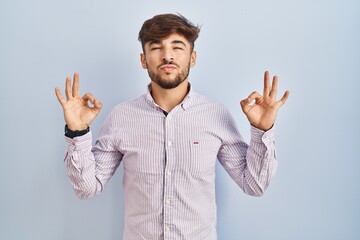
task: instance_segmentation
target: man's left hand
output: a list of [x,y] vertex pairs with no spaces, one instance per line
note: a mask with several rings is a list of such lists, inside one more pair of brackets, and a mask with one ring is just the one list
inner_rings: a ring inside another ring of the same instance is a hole
[[[269,73],[267,70],[264,75],[264,84],[263,97],[257,92],[251,93],[248,97],[240,102],[241,107],[244,113],[247,117],[250,123],[255,127],[264,131],[269,130],[273,125],[276,119],[277,113],[279,108],[285,103],[289,96],[289,91],[286,91],[283,96],[279,101],[276,101],[276,97],[278,84],[278,77],[276,76],[273,77],[272,85],[270,87],[270,78]],[[254,104],[250,103],[255,100]]]

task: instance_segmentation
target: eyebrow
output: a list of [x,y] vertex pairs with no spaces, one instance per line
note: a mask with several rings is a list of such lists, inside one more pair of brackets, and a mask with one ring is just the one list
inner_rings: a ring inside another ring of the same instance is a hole
[[[175,44],[180,44],[184,46],[185,48],[186,46],[186,45],[183,41],[179,40],[174,40],[170,43]],[[154,44],[161,44],[161,41],[159,40],[152,40],[154,41],[150,41],[149,46],[153,45]]]
[[185,48],[186,46],[186,45],[183,41],[179,40],[176,40],[172,41],[172,44],[180,44],[184,45]]
[[149,46],[151,46],[153,44],[160,44],[161,43],[160,40],[152,40],[154,41],[150,41]]

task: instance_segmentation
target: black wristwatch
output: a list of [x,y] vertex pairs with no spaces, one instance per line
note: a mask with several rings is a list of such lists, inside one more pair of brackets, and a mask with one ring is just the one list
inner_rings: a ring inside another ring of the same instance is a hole
[[65,125],[65,136],[66,136],[70,138],[72,138],[85,135],[87,133],[91,130],[90,129],[88,126],[85,130],[79,130],[73,131],[69,129],[67,125]]

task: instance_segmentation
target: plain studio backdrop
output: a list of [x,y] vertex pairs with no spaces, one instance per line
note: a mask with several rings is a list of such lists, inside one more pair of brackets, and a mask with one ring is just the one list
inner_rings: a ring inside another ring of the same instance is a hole
[[73,240],[109,240],[122,239],[123,227],[123,190],[122,185],[123,165],[121,165],[101,195],[91,200],[79,200],[75,195],[67,178],[63,159],[65,150],[63,113],[54,93],[55,86],[61,87],[63,94],[65,77],[79,70],[81,94],[92,92],[105,106],[91,127],[95,138],[108,112],[118,103],[137,97],[145,92],[149,79],[146,71],[141,68],[139,57],[142,48],[137,40],[138,31],[145,20],[161,13],[180,13],[201,26],[201,32],[195,47],[198,53],[197,66],[190,71],[190,80],[195,91],[222,103],[230,110],[244,138],[249,141],[250,127],[239,105],[239,101],[255,90],[262,92],[264,70],[279,76],[279,99],[287,88],[291,91],[289,100],[280,110],[275,128],[279,166],[276,176],[263,197],[258,198],[245,195],[218,163],[216,180],[218,215],[218,236],[220,240],[247,240],[360,239],[360,106],[360,83],[359,79],[360,59],[360,4],[359,0],[245,1],[207,1],[203,0],[163,1],[68,0],[56,1],[34,0],[0,0],[0,77],[1,85],[0,104],[1,156],[0,179],[0,239]]

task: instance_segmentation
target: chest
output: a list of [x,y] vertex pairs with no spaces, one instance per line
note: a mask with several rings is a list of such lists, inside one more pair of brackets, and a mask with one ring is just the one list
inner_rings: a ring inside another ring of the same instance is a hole
[[140,121],[133,121],[126,124],[127,127],[118,132],[116,137],[117,139],[118,150],[123,153],[123,163],[126,170],[139,173],[162,174],[167,169],[184,173],[189,173],[195,176],[208,173],[214,173],[217,154],[221,145],[221,141],[217,133],[216,126],[205,119],[201,119],[196,116],[168,115],[167,117],[161,116],[162,117],[145,118]]

